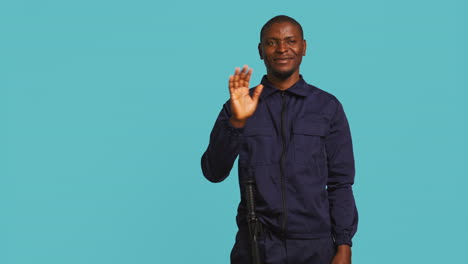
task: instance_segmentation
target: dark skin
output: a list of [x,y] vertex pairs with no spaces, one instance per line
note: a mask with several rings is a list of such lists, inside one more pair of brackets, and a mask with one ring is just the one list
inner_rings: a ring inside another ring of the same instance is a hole
[[[290,22],[283,22],[270,25],[264,32],[261,42],[258,46],[260,58],[264,61],[267,71],[267,80],[280,90],[285,90],[293,86],[300,78],[299,70],[302,58],[306,53],[306,41],[302,38],[300,30],[298,26]],[[263,89],[261,84],[256,87],[252,96],[249,93],[249,83],[252,71],[246,64],[242,69],[236,68],[234,74],[229,77],[229,85],[231,108],[233,113],[230,119],[230,123],[235,127],[241,128],[245,126],[247,119],[252,116],[256,109],[260,95]],[[351,264],[351,248],[347,245],[338,245],[337,252],[330,264]]]
[[302,58],[306,53],[306,41],[302,38],[300,28],[294,24],[287,22],[282,23],[275,23],[266,28],[262,37],[261,43],[259,43],[258,48],[260,58],[264,61],[267,71],[267,78],[274,86],[281,90],[286,90],[296,83],[300,78],[299,71]]
[[[296,83],[300,79],[299,71],[300,65],[306,50],[306,41],[302,38],[302,34],[297,26],[288,22],[282,23],[275,23],[269,26],[264,32],[261,43],[258,46],[260,58],[264,60],[267,71],[267,79],[276,87],[281,90],[286,90]],[[230,120],[232,125],[239,128],[245,126],[246,121],[255,111],[259,97],[263,89],[261,84],[255,88],[253,96],[249,96],[249,83],[252,72],[246,65],[241,69],[236,68],[234,74],[229,79],[229,87],[231,99],[231,107],[233,114]]]

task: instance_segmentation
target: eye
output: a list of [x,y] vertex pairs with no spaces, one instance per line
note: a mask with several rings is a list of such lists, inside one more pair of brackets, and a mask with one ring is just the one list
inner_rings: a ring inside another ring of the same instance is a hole
[[270,40],[268,42],[267,40],[267,45],[270,46],[275,46],[276,43],[274,41]]
[[295,44],[297,41],[293,39],[289,39],[288,41],[287,39],[288,44]]

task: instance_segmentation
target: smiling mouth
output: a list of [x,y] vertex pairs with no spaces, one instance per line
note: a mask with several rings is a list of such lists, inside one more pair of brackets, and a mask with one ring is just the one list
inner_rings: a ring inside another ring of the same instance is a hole
[[275,58],[274,61],[276,63],[282,64],[287,63],[293,59],[291,58]]

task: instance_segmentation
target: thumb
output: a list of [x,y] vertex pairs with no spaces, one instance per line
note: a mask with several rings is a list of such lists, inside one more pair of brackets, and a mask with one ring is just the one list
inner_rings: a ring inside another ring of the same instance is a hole
[[257,86],[256,87],[252,96],[252,99],[256,102],[258,102],[260,96],[263,90],[264,85],[260,84]]

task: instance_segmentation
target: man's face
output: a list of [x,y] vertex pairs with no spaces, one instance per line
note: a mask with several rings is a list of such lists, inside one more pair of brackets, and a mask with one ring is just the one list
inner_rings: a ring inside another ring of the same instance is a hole
[[306,41],[302,38],[300,30],[298,26],[289,22],[284,22],[280,23],[275,23],[269,26],[264,32],[261,42],[258,47],[260,56],[264,62],[268,73],[271,74],[280,79],[286,79],[295,73],[299,73],[299,67],[302,60],[302,56],[305,56],[306,48]]

